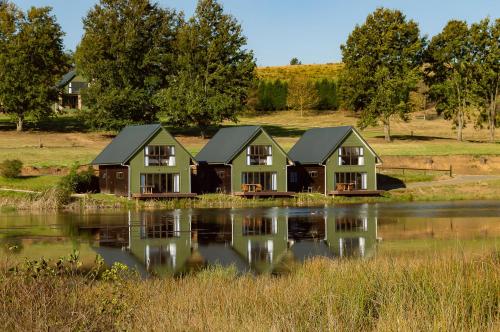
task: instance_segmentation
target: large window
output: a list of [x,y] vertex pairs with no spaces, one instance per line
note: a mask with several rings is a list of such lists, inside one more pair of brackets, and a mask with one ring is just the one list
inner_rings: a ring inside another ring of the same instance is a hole
[[176,215],[172,217],[164,217],[158,220],[155,215],[146,215],[142,221],[140,231],[140,235],[141,239],[162,239],[180,237],[180,216]]
[[362,190],[367,189],[367,173],[345,172],[347,173],[335,173],[335,186],[336,190],[341,190],[339,191],[348,190]]
[[362,147],[341,147],[339,150],[339,165],[364,165],[364,148]]
[[242,187],[249,187],[248,191],[277,191],[277,174],[274,172],[242,172]]
[[180,178],[179,174],[175,173],[167,173],[169,174],[162,173],[160,174],[148,173],[146,174],[141,174],[141,193],[145,194],[164,193],[175,193],[179,192],[180,182]]
[[277,233],[277,217],[253,216],[245,216],[243,223],[242,232],[244,236],[257,235],[269,235]]
[[336,231],[341,232],[350,232],[363,231],[367,231],[368,227],[368,219],[365,217],[353,217],[345,216],[343,217],[339,217],[335,219],[335,227]]
[[253,241],[249,240],[247,245],[248,247],[248,260],[250,264],[254,262],[258,263],[262,262],[271,263],[273,262],[273,249],[274,245],[273,240],[268,240],[264,242],[258,241]]
[[145,166],[175,166],[175,147],[166,145],[149,145],[144,148],[144,162]]
[[252,145],[247,148],[247,165],[272,165],[272,147],[263,145]]

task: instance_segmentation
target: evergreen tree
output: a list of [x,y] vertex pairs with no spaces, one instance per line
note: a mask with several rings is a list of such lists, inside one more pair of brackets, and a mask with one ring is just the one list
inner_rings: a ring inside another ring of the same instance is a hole
[[84,35],[75,55],[77,70],[92,83],[83,96],[89,109],[83,113],[88,124],[95,128],[118,129],[130,123],[146,123],[156,120],[159,108],[153,102],[154,95],[169,84],[167,77],[173,73],[173,42],[179,22],[177,15],[172,11],[160,8],[148,0],[101,0],[84,18]]
[[324,78],[324,79],[317,81],[315,84],[318,94],[319,101],[316,107],[319,110],[333,110],[338,108],[337,85],[335,81]]
[[385,140],[390,142],[390,118],[397,115],[402,119],[406,120],[411,109],[409,101],[410,91],[414,90],[418,81],[419,71],[424,42],[420,35],[417,23],[407,19],[400,11],[380,8],[369,15],[363,25],[355,27],[349,36],[346,44],[341,46],[343,60],[345,67],[341,76],[341,92],[344,106],[349,109],[362,112],[359,124],[361,128],[382,123],[384,127]]
[[58,92],[55,85],[67,68],[67,58],[63,50],[63,33],[55,18],[51,13],[51,7],[31,7],[25,14],[12,3],[5,1],[0,1],[0,110],[15,118],[18,131],[22,131],[24,123],[26,117],[30,116],[37,120],[41,120],[53,114],[52,103],[58,99]]
[[182,125],[196,125],[200,130],[203,137],[205,128],[211,125],[220,123],[226,119],[236,121],[238,112],[243,108],[254,79],[255,61],[252,52],[245,49],[246,39],[242,34],[241,26],[237,22],[235,18],[223,12],[222,6],[216,0],[199,0],[194,16],[180,28],[176,43],[176,62],[178,69],[175,75],[171,76],[172,84],[169,88],[163,90],[156,96],[156,102],[161,108],[171,123]]

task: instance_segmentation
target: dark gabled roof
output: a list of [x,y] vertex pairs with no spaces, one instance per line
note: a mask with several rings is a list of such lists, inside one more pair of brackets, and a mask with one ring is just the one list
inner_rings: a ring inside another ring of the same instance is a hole
[[71,70],[62,77],[60,81],[56,85],[58,89],[60,89],[64,87],[72,81],[76,76],[77,75],[76,70]]
[[306,131],[303,135],[291,149],[288,154],[292,161],[302,164],[323,164],[344,140],[351,131],[356,132],[368,149],[379,159],[377,155],[364,139],[360,136],[352,126],[338,126],[340,127],[314,128]]
[[240,126],[236,127],[229,127],[220,129],[216,134],[202,149],[195,157],[198,162],[213,164],[221,164],[228,163],[263,129],[259,126]]
[[92,162],[95,165],[103,165],[124,164],[154,135],[163,127],[159,124],[150,124],[148,125],[141,125],[127,126],[116,136]]

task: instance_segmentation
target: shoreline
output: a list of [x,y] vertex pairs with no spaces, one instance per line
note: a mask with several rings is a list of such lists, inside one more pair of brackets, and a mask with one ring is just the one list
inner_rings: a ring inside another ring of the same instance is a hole
[[72,195],[70,202],[63,204],[57,196],[57,192],[50,190],[40,193],[0,191],[0,212],[19,211],[46,211],[53,210],[62,211],[66,210],[75,211],[79,210],[122,209],[132,208],[136,209],[187,208],[244,208],[277,206],[308,207],[338,204],[349,204],[372,203],[444,201],[483,200],[500,200],[500,180],[485,180],[481,181],[449,185],[431,184],[427,186],[411,186],[407,188],[387,191],[381,196],[371,197],[334,197],[315,194],[301,193],[292,198],[266,198],[252,199],[220,194],[212,194],[200,195],[193,199],[147,200],[142,201],[130,200],[124,197],[117,197],[112,195],[98,194],[84,194]]

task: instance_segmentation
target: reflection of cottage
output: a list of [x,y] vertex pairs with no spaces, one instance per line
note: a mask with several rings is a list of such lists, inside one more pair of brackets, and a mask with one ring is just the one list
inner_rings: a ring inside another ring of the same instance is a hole
[[160,275],[175,275],[184,272],[188,260],[191,256],[191,227],[190,216],[183,214],[179,209],[168,214],[164,214],[160,212],[141,212],[138,217],[139,219],[139,225],[133,225],[130,229],[130,251],[143,265],[148,272]]
[[376,216],[369,212],[369,210],[357,212],[354,216],[349,210],[338,209],[328,214],[326,226],[326,239],[329,246],[336,256],[343,257],[368,257],[372,256],[376,247],[377,231],[377,220]]
[[292,148],[289,152],[290,158],[296,165],[289,168],[288,176],[289,190],[299,192],[315,192],[338,195],[356,195],[379,194],[377,190],[376,169],[376,164],[381,161],[375,152],[354,128],[350,126],[322,128],[314,128],[307,131]]
[[288,196],[286,177],[288,161],[288,157],[281,147],[272,139],[261,126],[240,126],[220,129],[217,133],[197,155],[196,158],[200,165],[197,170],[195,178],[197,193],[212,193],[219,192],[236,194],[246,196]]
[[286,216],[279,216],[271,212],[270,214],[262,215],[249,213],[244,215],[235,215],[233,219],[233,240],[232,245],[234,249],[240,256],[244,258],[253,270],[259,273],[272,272],[277,268],[283,257],[287,253],[288,240]]
[[92,164],[99,166],[99,180],[101,192],[137,198],[182,197],[190,197],[195,195],[191,193],[191,167],[195,162],[191,155],[172,135],[159,124],[130,126],[123,129],[113,140],[95,159]]
[[82,110],[82,100],[81,93],[84,89],[88,88],[89,84],[82,76],[76,74],[76,70],[72,70],[63,76],[61,80],[58,82],[57,87],[61,92],[59,97],[59,101],[56,106],[57,106],[57,110],[60,110],[68,108]]

